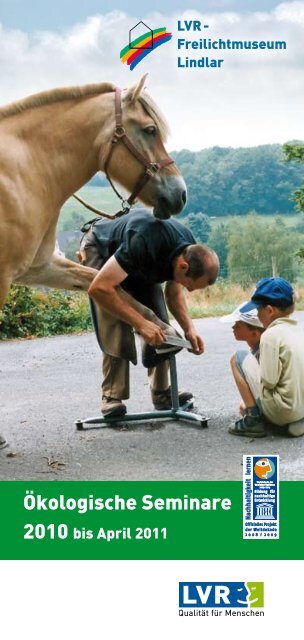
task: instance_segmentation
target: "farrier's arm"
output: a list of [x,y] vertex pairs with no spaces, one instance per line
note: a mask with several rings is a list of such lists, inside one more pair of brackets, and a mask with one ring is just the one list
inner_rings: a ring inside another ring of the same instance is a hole
[[183,330],[186,338],[191,342],[193,349],[193,353],[199,355],[204,352],[204,343],[201,337],[197,333],[192,320],[189,315],[185,298],[183,286],[175,281],[168,281],[165,286],[165,296],[168,308]]
[[124,299],[124,295],[122,291],[120,292],[119,285],[127,278],[128,274],[122,269],[114,256],[112,256],[101,269],[91,284],[88,293],[93,300],[112,315],[129,324],[135,328],[145,341],[154,346],[164,343],[165,335],[159,326],[145,318]]

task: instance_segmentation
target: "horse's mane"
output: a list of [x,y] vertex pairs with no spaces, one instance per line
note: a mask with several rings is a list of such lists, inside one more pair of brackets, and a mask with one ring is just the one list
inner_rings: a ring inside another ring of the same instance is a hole
[[[104,82],[102,83],[89,84],[82,86],[77,86],[57,88],[37,93],[29,96],[21,100],[11,103],[0,108],[0,119],[12,116],[17,115],[29,109],[71,99],[80,98],[92,95],[96,95],[115,91],[115,84]],[[145,90],[139,95],[139,100],[148,113],[152,118],[157,126],[162,140],[165,142],[169,133],[169,126],[164,116],[149,94]]]
[[143,91],[139,96],[139,100],[142,105],[148,113],[152,118],[156,124],[163,142],[166,142],[167,138],[170,133],[169,126],[163,114],[150,95],[147,91]]
[[83,86],[78,86],[57,88],[41,92],[29,96],[21,100],[11,103],[0,108],[0,118],[3,118],[19,114],[28,109],[50,104],[60,101],[105,93],[115,91],[115,85],[111,83],[88,84]]

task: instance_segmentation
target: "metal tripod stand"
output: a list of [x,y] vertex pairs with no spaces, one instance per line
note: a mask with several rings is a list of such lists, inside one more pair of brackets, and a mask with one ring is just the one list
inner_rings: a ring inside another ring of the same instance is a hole
[[170,353],[169,361],[171,384],[171,395],[172,405],[170,409],[166,410],[156,410],[148,412],[135,413],[117,417],[106,417],[100,416],[83,419],[79,419],[75,421],[76,430],[83,430],[85,425],[98,425],[99,427],[114,426],[128,422],[134,422],[150,420],[168,420],[197,422],[202,427],[208,427],[208,421],[206,417],[201,415],[189,412],[188,409],[193,406],[193,399],[189,400],[181,407],[179,406],[177,373],[175,355]]

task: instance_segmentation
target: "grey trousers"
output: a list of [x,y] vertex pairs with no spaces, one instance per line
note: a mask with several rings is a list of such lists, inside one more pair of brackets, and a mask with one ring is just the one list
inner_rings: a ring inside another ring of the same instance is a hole
[[[136,365],[137,361],[133,329],[127,324],[115,318],[102,309],[93,304],[92,307],[96,334],[103,352],[102,374],[103,372],[102,394],[116,399],[128,399],[130,391],[129,378],[130,360]],[[143,288],[134,281],[126,282],[126,289],[122,288],[121,293],[128,303],[135,308],[145,317],[168,329],[168,316],[161,286],[158,284]],[[91,230],[84,237],[80,247],[81,263],[99,270],[107,260],[109,256],[102,256],[96,244],[94,236]],[[169,388],[169,360],[165,359],[154,367],[148,367],[148,378],[150,386],[153,391],[163,391]],[[142,342],[143,351],[147,346]]]

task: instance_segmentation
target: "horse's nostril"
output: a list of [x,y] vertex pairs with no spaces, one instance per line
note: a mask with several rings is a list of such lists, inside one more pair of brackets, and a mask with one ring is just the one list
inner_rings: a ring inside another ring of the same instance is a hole
[[185,204],[187,199],[187,194],[185,189],[182,194],[182,198],[183,204]]

